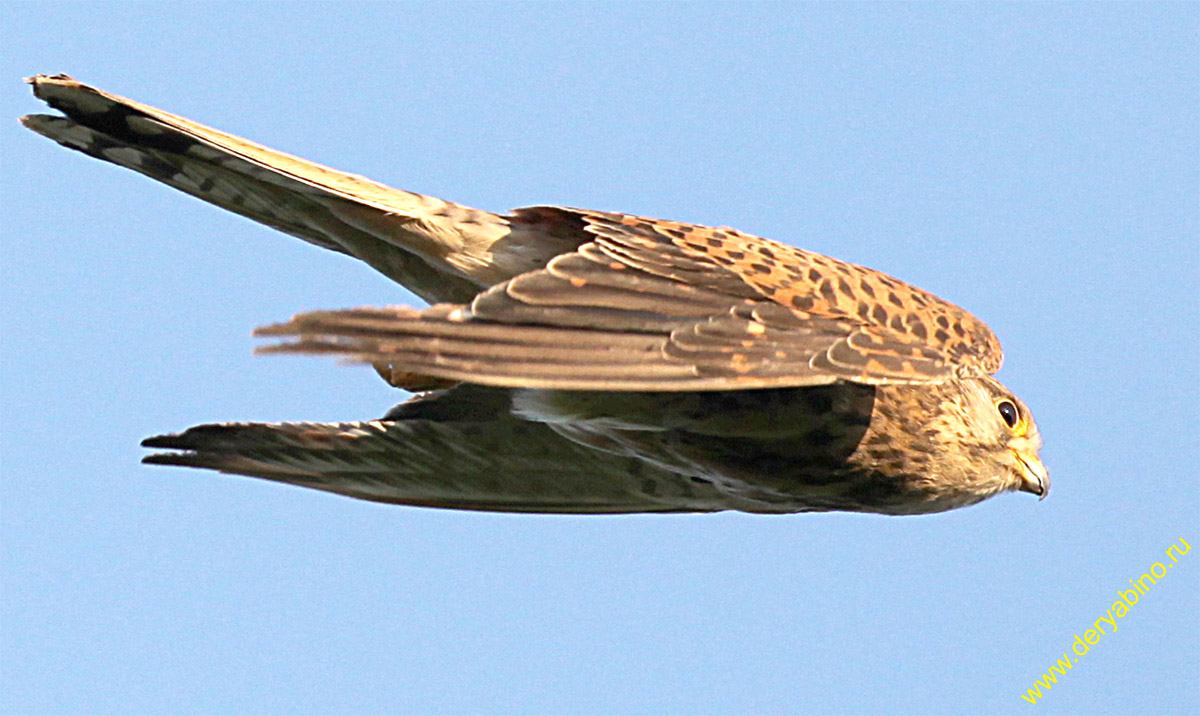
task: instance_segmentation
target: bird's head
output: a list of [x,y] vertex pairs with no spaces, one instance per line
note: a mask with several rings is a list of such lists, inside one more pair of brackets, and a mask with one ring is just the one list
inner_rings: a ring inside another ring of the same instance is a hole
[[947,385],[948,393],[939,419],[945,450],[952,454],[946,464],[956,475],[946,476],[959,480],[984,496],[1010,490],[1028,492],[1044,499],[1051,488],[1048,472],[1038,455],[1042,442],[1037,426],[1028,407],[1007,388],[990,376],[956,381]]

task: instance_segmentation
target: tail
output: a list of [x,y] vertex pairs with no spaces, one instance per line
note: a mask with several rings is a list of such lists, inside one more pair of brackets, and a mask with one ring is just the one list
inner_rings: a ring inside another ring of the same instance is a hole
[[149,437],[142,446],[172,450],[145,456],[145,463],[203,468],[266,479],[376,502],[426,507],[509,512],[586,513],[697,512],[724,509],[713,488],[670,473],[633,458],[617,456],[575,444],[541,424],[524,421],[508,413],[507,392],[466,386],[405,403],[383,420],[345,423],[238,423],[195,426],[180,434]]

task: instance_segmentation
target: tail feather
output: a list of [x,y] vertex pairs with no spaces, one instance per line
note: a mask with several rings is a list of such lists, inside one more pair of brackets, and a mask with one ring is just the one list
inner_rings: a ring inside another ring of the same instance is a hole
[[[509,416],[484,422],[439,422],[423,419],[386,420],[342,423],[241,423],[198,425],[179,434],[150,437],[142,445],[171,451],[146,455],[144,463],[209,469],[300,486],[371,501],[415,506],[510,512],[585,513],[697,512],[723,509],[720,496],[710,486],[658,469],[634,458],[613,455],[572,443],[546,426]],[[413,414],[437,414],[418,405]]]

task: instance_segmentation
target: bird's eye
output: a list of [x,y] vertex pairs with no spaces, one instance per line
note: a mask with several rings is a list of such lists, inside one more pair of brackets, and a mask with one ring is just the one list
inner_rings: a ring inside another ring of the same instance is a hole
[[1017,407],[1012,401],[1005,399],[997,402],[996,406],[999,413],[1006,424],[1010,429],[1015,428],[1019,420],[1019,412]]

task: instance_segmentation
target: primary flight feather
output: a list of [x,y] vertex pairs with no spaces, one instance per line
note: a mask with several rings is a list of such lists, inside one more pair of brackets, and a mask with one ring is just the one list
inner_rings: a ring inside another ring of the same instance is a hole
[[1003,359],[998,341],[984,322],[945,300],[882,273],[730,229],[589,210],[541,206],[496,214],[393,188],[294,157],[58,75],[29,78],[36,95],[65,116],[24,116],[25,126],[72,149],[135,170],[206,201],[326,248],[355,256],[435,305],[428,308],[391,307],[309,312],[256,332],[283,340],[261,351],[337,355],[373,365],[391,384],[422,393],[375,421],[327,424],[293,423],[204,425],[147,440],[147,462],[208,468],[396,504],[495,511],[588,513],[740,510],[767,513],[831,510],[916,514],[962,507],[1010,489],[1046,496],[1050,479],[1037,454],[1042,441],[1027,407],[993,377]]

